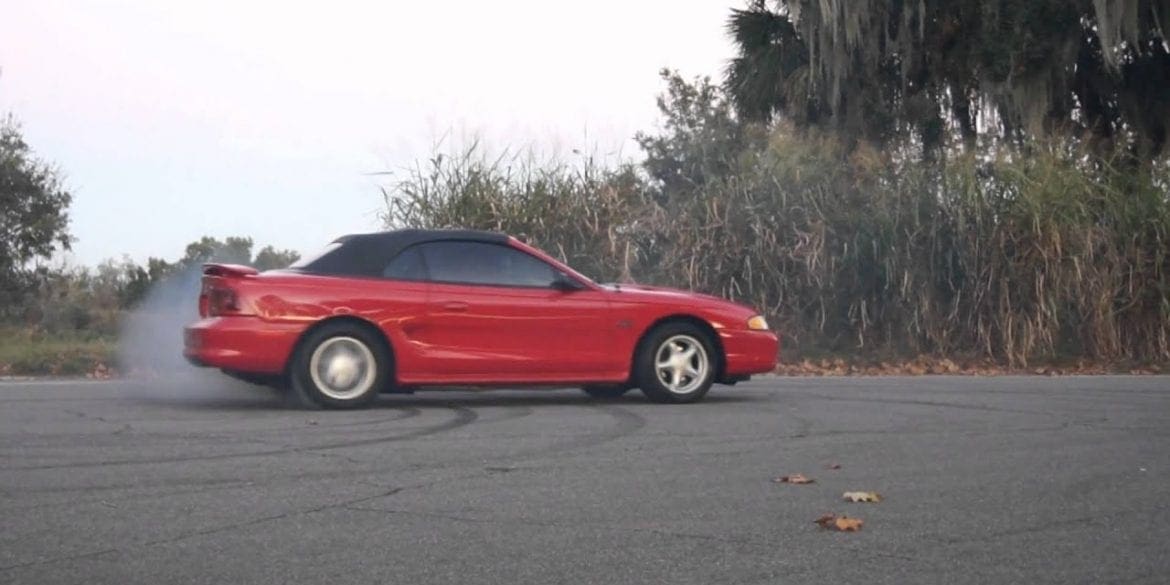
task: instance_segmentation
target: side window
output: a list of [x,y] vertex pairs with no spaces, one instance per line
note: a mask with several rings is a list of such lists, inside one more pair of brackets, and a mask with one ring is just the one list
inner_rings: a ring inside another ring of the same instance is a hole
[[516,249],[501,245],[476,242],[444,241],[424,244],[420,246],[431,281],[442,282],[524,287],[549,287],[554,280],[554,269],[542,261]]
[[383,277],[400,280],[422,281],[427,279],[427,272],[419,246],[412,246],[401,252],[386,266],[382,273]]

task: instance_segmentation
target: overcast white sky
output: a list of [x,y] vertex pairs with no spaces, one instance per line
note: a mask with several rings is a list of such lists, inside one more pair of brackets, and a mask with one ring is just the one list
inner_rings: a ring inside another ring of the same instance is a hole
[[719,75],[732,50],[722,27],[735,0],[596,0],[585,2],[502,0],[281,2],[129,0],[0,0],[0,112],[11,112],[22,122],[26,138],[40,156],[60,166],[75,197],[71,212],[75,260],[91,265],[109,257],[179,257],[185,244],[202,236],[252,235],[258,246],[268,244],[310,252],[339,234],[378,229],[380,171],[397,170],[431,154],[433,144],[445,135],[480,135],[493,147],[532,145],[540,152],[582,150],[637,156],[631,135],[658,122],[653,98],[663,89],[656,71],[666,65],[689,75]]

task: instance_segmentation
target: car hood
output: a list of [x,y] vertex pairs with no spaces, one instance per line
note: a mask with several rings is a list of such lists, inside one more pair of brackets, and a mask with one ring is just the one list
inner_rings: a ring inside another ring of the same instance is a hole
[[754,313],[752,308],[716,296],[679,289],[636,284],[620,284],[613,283],[601,285],[607,290],[620,295],[626,300],[649,303],[678,303],[689,304],[698,303],[715,308],[730,309]]

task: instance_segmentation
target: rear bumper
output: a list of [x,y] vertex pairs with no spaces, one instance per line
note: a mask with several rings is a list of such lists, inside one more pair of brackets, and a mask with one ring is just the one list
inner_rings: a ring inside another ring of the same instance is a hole
[[256,317],[244,316],[204,318],[184,328],[184,356],[192,364],[202,367],[212,367],[235,371],[276,374],[282,372],[294,345],[304,327],[299,325],[267,322]]
[[740,330],[730,330],[724,329],[719,332],[726,359],[724,377],[731,378],[773,371],[777,364],[779,348],[779,340],[777,335],[770,331]]

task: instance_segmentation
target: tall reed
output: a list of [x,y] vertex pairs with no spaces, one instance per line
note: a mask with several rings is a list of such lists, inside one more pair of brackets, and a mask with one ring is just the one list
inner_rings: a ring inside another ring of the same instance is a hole
[[752,304],[769,314],[792,347],[845,352],[979,354],[1017,365],[1052,357],[1170,359],[1170,164],[1163,160],[1137,169],[1126,158],[1087,154],[1070,141],[1031,145],[1023,150],[982,149],[973,153],[953,152],[944,161],[929,161],[862,147],[847,151],[833,138],[781,129],[750,152],[730,153],[735,169],[686,192],[666,193],[635,166],[603,168],[587,159],[580,164],[538,164],[525,157],[488,158],[475,148],[454,157],[437,156],[386,189],[386,224],[393,227],[468,227],[517,233],[601,280],[629,279],[707,291]]

